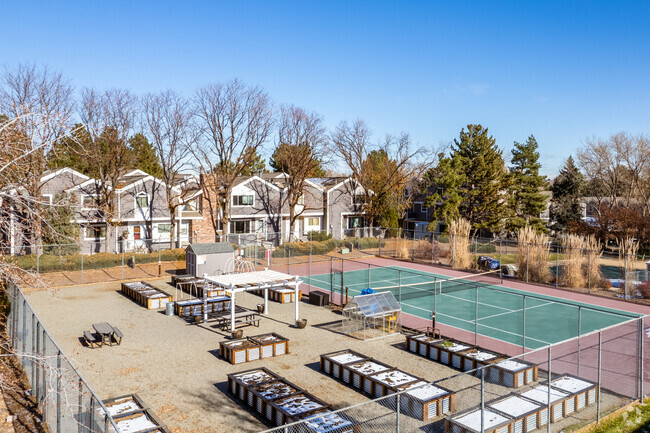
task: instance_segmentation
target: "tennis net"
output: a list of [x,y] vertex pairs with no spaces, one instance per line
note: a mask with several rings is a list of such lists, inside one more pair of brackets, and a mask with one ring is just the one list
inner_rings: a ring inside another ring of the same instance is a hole
[[502,281],[499,270],[466,276],[443,279],[434,277],[433,281],[429,281],[394,285],[379,287],[372,287],[376,292],[385,291],[390,291],[399,300],[405,300],[442,294],[452,293],[464,290],[475,289],[484,285],[497,283]]

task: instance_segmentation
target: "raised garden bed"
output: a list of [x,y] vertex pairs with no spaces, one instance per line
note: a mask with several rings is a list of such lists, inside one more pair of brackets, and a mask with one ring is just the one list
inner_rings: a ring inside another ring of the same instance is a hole
[[217,297],[207,298],[206,302],[201,299],[178,301],[174,304],[175,314],[181,317],[199,316],[204,314],[204,305],[208,314],[224,311],[229,311],[231,306],[230,297],[226,296],[219,296]]
[[514,394],[486,403],[486,407],[514,420],[513,425],[513,432],[527,433],[541,427],[547,423],[547,418],[546,414],[547,408],[537,403],[526,399]]
[[328,410],[303,418],[304,422],[302,426],[307,433],[356,433],[360,432],[360,426],[356,421],[352,420],[346,415],[342,413],[333,413]]
[[463,354],[473,349],[472,347],[463,343],[453,340],[444,340],[430,346],[430,351],[437,351],[437,359],[440,363],[460,369],[462,368]]
[[[141,411],[148,408],[147,406],[137,394],[132,394],[105,400],[103,402],[107,409],[109,415],[112,417],[127,415],[134,412]],[[101,407],[98,411],[102,417],[106,414]]]
[[[565,417],[565,407],[567,400],[571,400],[571,396],[570,394],[551,387],[550,392],[550,405],[551,407],[550,422],[556,422]],[[543,384],[521,394],[522,397],[531,401],[537,403],[546,408],[549,406],[549,388]],[[548,421],[548,413],[546,409],[540,414],[542,419],[542,426]]]
[[[504,360],[506,356],[496,353],[477,348],[475,348],[463,354],[462,367],[462,371],[468,371],[491,365]],[[477,372],[474,374],[477,375],[481,373]]]
[[270,333],[257,336],[234,340],[229,340],[220,342],[220,356],[232,364],[237,364],[256,360],[273,356],[279,356],[289,352],[289,340],[275,333]]
[[372,395],[377,398],[384,396],[390,393],[394,393],[398,387],[418,382],[421,380],[417,377],[413,376],[400,370],[395,369],[376,374],[368,378],[372,383]]
[[489,365],[487,373],[486,380],[492,383],[508,387],[517,388],[536,382],[538,379],[538,366],[521,360],[505,360]]
[[401,394],[400,405],[401,411],[421,420],[427,420],[450,413],[455,409],[455,394],[451,391],[441,386],[429,384],[425,381],[420,381],[395,388],[395,392],[407,391]]
[[320,355],[320,367],[322,371],[346,383],[349,383],[351,377],[349,368],[346,368],[346,365],[368,359],[366,356],[351,350],[345,350],[336,352]]
[[[481,433],[481,420],[482,416],[480,408],[478,409],[471,409],[448,418],[445,421],[445,432],[450,433]],[[514,420],[486,408],[483,415],[483,431],[486,433],[510,433]]]
[[580,410],[587,406],[596,402],[598,389],[596,384],[568,375],[566,375],[551,381],[551,387],[568,393],[572,395],[572,401],[567,400],[564,410],[566,416],[575,411]]
[[276,399],[299,393],[302,389],[283,379],[272,382],[269,382],[254,386],[248,387],[247,403],[259,413],[264,415],[268,420],[273,420],[273,408],[268,403]]
[[[268,298],[272,301],[283,303],[290,303],[294,302],[295,293],[295,289],[285,288],[278,288],[274,289],[268,289]],[[253,293],[259,296],[264,296],[264,290],[252,290]]]
[[[104,400],[103,402],[106,407],[109,416],[113,419],[121,433],[138,433],[142,432],[153,433],[171,433],[171,431],[147,406],[137,394],[131,394]],[[101,407],[98,411],[101,418],[104,419],[106,414]]]
[[[423,334],[412,336],[406,336],[406,344],[407,348],[410,352],[419,354],[425,357],[430,357],[430,346],[439,342],[443,340]],[[436,351],[434,360],[438,360]]]
[[163,291],[156,288],[145,282],[132,282],[128,283],[121,283],[121,289],[122,293],[131,298],[148,309],[157,309],[164,308],[168,302],[172,302],[172,296]]
[[280,376],[267,369],[262,367],[263,368],[252,369],[237,373],[232,373],[227,375],[228,379],[228,388],[231,393],[239,397],[241,400],[246,401],[247,388],[269,382],[277,381],[282,379]]
[[350,374],[351,378],[350,382],[354,387],[372,395],[372,385],[373,383],[370,377],[378,373],[394,369],[395,368],[388,365],[372,359],[367,359],[365,360],[345,365],[345,367],[350,370]]
[[310,394],[302,391],[301,393],[276,399],[269,403],[273,411],[273,419],[276,425],[281,425],[293,422],[305,417],[324,410],[330,409],[330,405],[317,398]]

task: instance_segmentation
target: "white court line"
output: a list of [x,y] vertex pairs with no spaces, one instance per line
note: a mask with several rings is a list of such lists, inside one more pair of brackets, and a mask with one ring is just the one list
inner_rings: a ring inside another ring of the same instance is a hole
[[[504,315],[524,311],[523,307],[522,309],[514,310],[510,310],[506,312],[495,314],[490,316],[482,317],[477,320],[482,320]],[[557,303],[552,302],[548,302],[544,304],[535,305],[537,306],[528,307],[525,309],[526,311],[531,310],[535,308],[542,307],[548,305],[552,305]]]
[[[474,304],[476,304],[476,301],[458,297],[450,294],[441,294],[438,296],[445,296],[456,299],[460,300]],[[492,307],[501,309],[502,310],[511,311],[513,310],[507,308],[487,303],[482,302],[478,302],[479,305],[489,306]]]

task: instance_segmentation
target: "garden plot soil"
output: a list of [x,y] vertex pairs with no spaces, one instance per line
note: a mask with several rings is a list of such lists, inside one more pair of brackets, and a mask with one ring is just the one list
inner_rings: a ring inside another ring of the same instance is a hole
[[[341,316],[326,308],[300,303],[301,316],[309,322],[305,329],[293,328],[294,304],[269,303],[269,316],[261,320],[260,328],[252,326],[243,328],[245,337],[274,332],[290,340],[290,354],[237,365],[232,365],[218,356],[219,343],[228,336],[216,327],[214,322],[195,325],[175,316],[166,316],[162,311],[146,310],[119,292],[120,282],[66,287],[28,292],[27,298],[48,331],[100,398],[105,399],[136,392],[175,433],[214,432],[256,432],[270,427],[227,392],[227,374],[256,368],[265,367],[338,409],[369,401],[368,397],[320,372],[319,366],[320,354],[347,349],[354,350],[411,374],[431,381],[457,375],[457,371],[404,350],[404,337],[399,335],[375,341],[360,341],[335,332],[340,326]],[[91,349],[81,343],[82,332],[98,322],[107,322],[118,327],[124,335],[122,344]],[[465,375],[439,384],[452,390],[476,386],[456,400],[458,412],[473,407],[480,403],[479,379]],[[251,294],[238,294],[237,305],[255,309],[261,298]],[[433,424],[402,416],[405,431],[414,431]],[[486,393],[491,399],[510,393],[511,389],[488,384]],[[171,293],[173,289],[166,280],[148,281],[156,287]],[[595,416],[595,406],[576,415],[580,420]],[[374,403],[365,407],[368,411],[385,412],[385,408]],[[617,404],[619,400],[604,394],[603,405]],[[441,431],[442,422],[437,421],[425,431]],[[570,425],[578,420],[564,421]]]

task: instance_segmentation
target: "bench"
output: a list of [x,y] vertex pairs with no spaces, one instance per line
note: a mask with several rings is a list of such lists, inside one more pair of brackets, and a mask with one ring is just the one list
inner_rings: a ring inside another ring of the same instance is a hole
[[113,326],[113,334],[112,336],[116,343],[120,346],[121,342],[123,335],[119,329],[117,327]]
[[90,331],[83,331],[84,338],[89,347],[93,348],[94,343],[97,347],[101,347],[101,344]]

